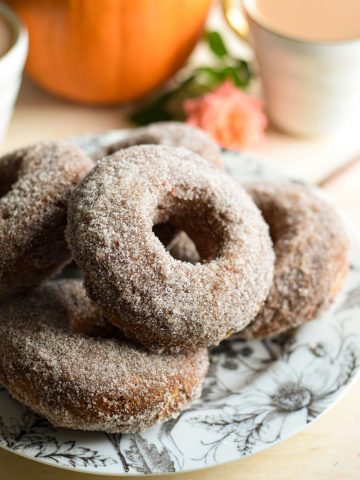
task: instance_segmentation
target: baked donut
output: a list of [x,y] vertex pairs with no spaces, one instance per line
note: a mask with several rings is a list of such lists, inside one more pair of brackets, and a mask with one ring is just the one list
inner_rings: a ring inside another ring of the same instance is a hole
[[93,166],[93,161],[76,147],[62,142],[51,142],[39,144],[10,153],[0,159],[0,299],[37,284],[58,271],[71,259],[64,235],[67,215],[67,201],[72,191]]
[[208,367],[208,357],[206,349],[174,355],[150,353],[130,343],[119,340],[91,337],[71,332],[68,322],[85,308],[84,316],[96,312],[84,295],[80,280],[65,280],[45,283],[26,295],[4,304],[0,311],[0,382],[12,396],[39,414],[45,417],[55,426],[75,429],[114,432],[136,432],[178,415],[181,409],[200,394],[201,386]]
[[[267,295],[272,281],[274,256],[268,229],[258,209],[244,190],[229,177],[213,168],[209,163],[188,149],[153,145],[143,145],[121,150],[100,162],[76,190],[71,199],[68,218],[67,237],[75,259],[84,276],[85,285],[90,298],[100,306],[106,318],[127,336],[151,350],[171,352],[218,344],[221,340],[245,327],[255,316]],[[187,232],[195,240],[202,261],[194,265],[173,259],[153,233],[152,225],[167,222]]]
[[247,190],[261,211],[269,226],[276,256],[274,278],[272,287],[264,305],[253,322],[238,334],[245,338],[259,338],[278,334],[315,318],[329,306],[342,286],[345,277],[348,271],[348,259],[349,241],[341,220],[332,207],[309,188],[305,186],[288,182],[281,183],[258,183],[247,186]]
[[157,122],[145,127],[135,129],[129,132],[125,138],[104,148],[95,153],[97,161],[106,155],[110,155],[121,149],[136,145],[155,144],[180,147],[184,147],[200,155],[216,167],[221,167],[220,148],[205,131],[181,122]]

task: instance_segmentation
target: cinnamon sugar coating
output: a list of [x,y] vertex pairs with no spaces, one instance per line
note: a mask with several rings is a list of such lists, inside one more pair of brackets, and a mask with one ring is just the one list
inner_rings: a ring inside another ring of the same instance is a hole
[[[267,227],[259,211],[245,191],[229,177],[210,166],[208,162],[187,149],[152,145],[144,145],[124,149],[101,161],[76,190],[71,199],[68,218],[67,236],[75,259],[84,276],[85,285],[89,295],[101,308],[105,316],[126,335],[152,351],[176,351],[218,344],[222,339],[243,328],[254,318],[267,295],[272,281],[274,255]],[[153,224],[169,222],[196,240],[201,262],[194,265],[175,260],[152,232]]]
[[348,270],[348,259],[349,241],[341,220],[331,206],[307,187],[292,183],[269,183],[250,184],[246,189],[257,204],[270,228],[276,256],[274,278],[272,287],[264,305],[254,321],[238,335],[247,338],[257,338],[277,334],[313,319],[330,306],[342,285]]
[[201,386],[208,367],[208,355],[205,349],[185,354],[170,355],[150,353],[130,343],[115,339],[95,338],[72,332],[68,324],[74,315],[82,314],[82,309],[90,309],[85,313],[90,321],[94,308],[84,295],[81,283],[75,279],[46,283],[24,296],[4,304],[0,311],[0,383],[6,387],[12,396],[46,418],[54,425],[67,428],[113,432],[135,432],[178,415],[181,409],[200,394]]
[[126,138],[100,150],[96,154],[96,158],[100,159],[105,156],[112,154],[121,149],[136,145],[155,144],[179,147],[184,147],[200,155],[216,167],[221,167],[221,162],[220,155],[221,151],[220,148],[212,138],[204,131],[181,122],[157,122],[145,127],[135,129],[129,132]]
[[93,166],[93,161],[77,148],[62,142],[50,142],[39,144],[10,153],[0,159],[0,300],[19,291],[30,287],[53,275],[69,261],[70,255],[64,236],[67,214],[67,202],[72,191]]

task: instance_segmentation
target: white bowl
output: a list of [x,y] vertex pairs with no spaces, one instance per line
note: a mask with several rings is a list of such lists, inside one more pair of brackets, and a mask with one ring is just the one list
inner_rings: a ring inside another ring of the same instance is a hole
[[28,34],[26,29],[15,14],[4,4],[0,4],[0,15],[5,21],[13,32],[14,39],[10,48],[4,55],[0,57],[0,142],[5,136],[8,125],[11,117],[21,81],[22,73],[28,50]]

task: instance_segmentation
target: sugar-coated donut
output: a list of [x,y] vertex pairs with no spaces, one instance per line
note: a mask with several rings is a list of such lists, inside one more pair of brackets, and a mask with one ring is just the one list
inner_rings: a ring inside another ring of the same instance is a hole
[[204,131],[200,129],[181,122],[157,122],[145,127],[135,129],[129,132],[125,138],[97,152],[96,156],[98,160],[104,156],[112,154],[121,149],[136,145],[153,144],[160,144],[169,146],[184,147],[200,155],[215,166],[220,168],[221,164],[220,154],[221,152],[220,148],[212,138]]
[[[258,209],[244,190],[229,177],[210,166],[208,162],[187,149],[153,145],[145,145],[124,149],[101,161],[74,192],[69,207],[67,235],[75,260],[83,273],[86,288],[93,301],[99,305],[107,318],[130,338],[153,350],[175,351],[217,344],[224,338],[245,327],[255,316],[268,293],[272,280],[274,255],[267,227]],[[152,225],[167,222],[185,231],[195,240],[202,262],[194,265],[176,260],[166,250],[152,231]]]
[[240,332],[240,336],[248,338],[258,338],[277,334],[313,319],[329,306],[340,289],[348,270],[348,259],[349,241],[341,220],[332,207],[309,188],[298,184],[285,182],[281,183],[258,183],[247,186],[247,190],[257,204],[270,228],[271,236],[273,240],[276,258],[273,284],[265,303],[256,318],[250,325]]
[[69,324],[76,315],[90,316],[96,312],[84,295],[80,280],[64,280],[46,283],[24,296],[5,303],[0,310],[0,382],[12,396],[46,418],[54,425],[67,428],[112,432],[136,432],[178,415],[181,409],[200,394],[201,386],[208,367],[208,357],[206,349],[174,355],[150,353],[130,343],[115,339],[107,339],[87,336],[70,331]]
[[67,201],[72,191],[93,166],[93,161],[76,147],[62,142],[48,142],[15,151],[0,158],[0,299],[39,283],[44,279],[56,273],[71,258],[64,236],[67,214]]
[[[314,318],[331,304],[342,285],[348,269],[348,239],[341,221],[331,206],[322,200],[307,187],[290,183],[276,183],[264,182],[246,186],[246,188],[257,204],[269,225],[274,244],[276,258],[273,284],[266,302],[254,321],[235,336],[249,338],[254,338],[270,336],[298,326]],[[180,232],[170,246],[170,252],[173,257],[188,262],[195,263],[200,260],[194,244],[184,232]]]

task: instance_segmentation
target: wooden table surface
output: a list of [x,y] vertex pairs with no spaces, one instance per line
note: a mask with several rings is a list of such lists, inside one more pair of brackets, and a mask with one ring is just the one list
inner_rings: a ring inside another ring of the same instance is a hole
[[[230,464],[195,473],[177,475],[178,479],[228,480],[243,479],[260,480],[272,478],[280,480],[305,479],[348,480],[360,478],[360,384],[358,381],[346,395],[333,409],[298,435],[270,450]],[[97,132],[126,126],[126,110],[118,108],[93,108],[74,105],[61,101],[43,92],[27,80],[23,84],[13,119],[6,140],[0,147],[1,154],[16,147],[40,140],[60,137],[88,132]],[[321,139],[301,139],[291,138],[274,130],[270,130],[263,145],[253,153],[271,163],[286,174],[314,183],[318,182],[330,173],[356,156],[360,151],[360,136],[358,132],[349,129]],[[30,461],[0,449],[0,479],[23,480],[66,480],[104,477],[69,472]],[[353,223],[360,228],[360,163],[327,187],[327,192],[333,203],[346,213]],[[158,476],[163,480],[169,479],[173,476]]]

